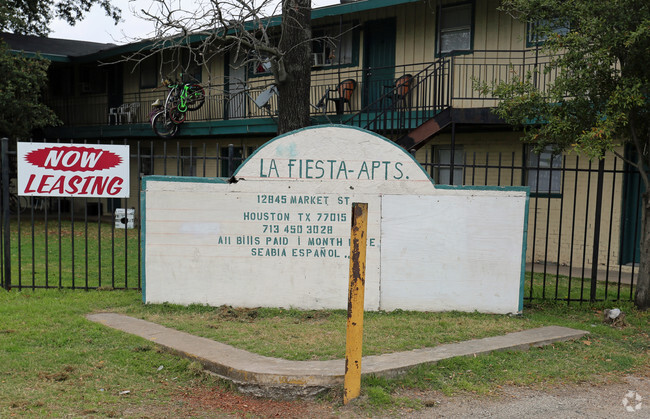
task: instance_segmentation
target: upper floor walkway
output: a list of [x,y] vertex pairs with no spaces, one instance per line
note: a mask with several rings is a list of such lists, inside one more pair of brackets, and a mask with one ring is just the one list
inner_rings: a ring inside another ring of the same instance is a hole
[[[537,49],[523,50],[488,50],[459,54],[450,54],[430,62],[388,67],[331,70],[312,73],[310,103],[313,124],[338,123],[356,126],[387,135],[391,134],[400,135],[416,128],[444,110],[451,108],[472,109],[493,107],[498,103],[498,99],[481,91],[480,86],[526,78],[529,73],[534,83],[542,89],[546,88],[556,75],[547,70],[552,57],[541,55]],[[189,113],[181,131],[183,136],[202,136],[256,134],[272,134],[276,132],[277,98],[270,75],[215,84],[209,83],[203,85],[207,100],[199,110]],[[152,102],[159,100],[163,103],[168,92],[166,88],[140,89],[137,93],[121,95],[120,103],[109,103],[109,94],[81,95],[77,97],[52,98],[47,101],[64,123],[59,127],[52,129],[50,135],[62,138],[99,137],[150,137],[154,135],[149,124]]]

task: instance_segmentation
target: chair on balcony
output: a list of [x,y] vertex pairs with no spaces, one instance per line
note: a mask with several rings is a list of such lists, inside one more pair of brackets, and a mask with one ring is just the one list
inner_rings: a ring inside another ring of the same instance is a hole
[[118,111],[119,107],[111,107],[113,108],[109,108],[108,119],[108,125],[111,125],[111,119],[113,119],[113,124],[118,124],[119,116]]
[[386,99],[390,101],[391,108],[405,110],[410,109],[411,105],[411,96],[412,86],[414,79],[410,73],[397,78],[393,86],[385,86],[385,90],[387,90]]
[[[317,105],[313,106],[317,109],[323,109],[324,114],[326,112],[327,104],[330,102],[334,102],[337,115],[342,115],[344,112],[344,107],[347,102],[349,111],[351,112],[351,100],[357,85],[356,81],[352,79],[346,79],[339,83],[336,89],[328,89],[320,100]],[[332,92],[338,93],[338,97],[331,97]]]
[[118,108],[118,118],[121,124],[123,119],[126,119],[127,123],[132,123],[136,119],[138,111],[140,107],[140,102],[135,102],[133,103],[126,103],[122,105]]

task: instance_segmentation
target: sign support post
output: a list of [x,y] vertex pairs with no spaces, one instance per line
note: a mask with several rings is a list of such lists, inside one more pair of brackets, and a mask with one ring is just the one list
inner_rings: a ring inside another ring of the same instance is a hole
[[344,405],[360,395],[363,326],[364,304],[367,227],[368,203],[352,203],[352,218],[350,248],[350,261],[346,343],[346,351],[344,385]]

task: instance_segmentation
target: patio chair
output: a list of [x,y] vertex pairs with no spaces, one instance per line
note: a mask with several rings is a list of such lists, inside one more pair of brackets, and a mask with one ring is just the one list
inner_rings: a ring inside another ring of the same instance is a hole
[[334,91],[338,93],[338,97],[334,98],[330,97],[329,94],[332,90],[328,90],[327,101],[331,101],[335,103],[336,113],[339,115],[343,114],[345,105],[347,102],[349,111],[351,112],[351,100],[355,89],[357,85],[356,81],[353,79],[347,79],[340,82],[337,87]]
[[386,98],[391,101],[391,108],[408,109],[411,107],[411,91],[414,78],[411,74],[406,74],[396,79],[394,85],[390,86],[385,86],[385,90],[390,91]]
[[111,125],[111,119],[113,119],[113,124],[118,124],[118,117],[119,119],[118,111],[119,107],[111,107],[113,108],[109,108],[108,119],[108,125]]
[[136,118],[140,106],[139,102],[130,103],[130,104],[126,103],[120,106],[117,112],[121,124],[122,122],[122,118],[125,118],[128,123],[132,123]]

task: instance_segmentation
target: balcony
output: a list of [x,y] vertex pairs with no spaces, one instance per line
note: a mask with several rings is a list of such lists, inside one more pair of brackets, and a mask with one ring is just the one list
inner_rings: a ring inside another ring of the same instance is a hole
[[[439,113],[450,108],[488,108],[497,105],[498,98],[483,96],[477,89],[477,83],[486,82],[510,81],[516,76],[524,78],[528,72],[532,73],[538,86],[545,88],[554,78],[554,73],[543,71],[553,57],[539,55],[536,50],[479,51],[442,57],[432,62],[412,64],[387,68],[368,68],[351,70],[321,69],[312,71],[311,102],[312,124],[337,123],[346,124],[368,129],[384,134],[402,134],[419,126]],[[244,86],[217,84],[204,85],[206,100],[201,109],[188,113],[181,135],[272,134],[276,132],[277,96],[271,95],[269,100],[261,100],[273,82],[272,77],[251,77]],[[168,89],[158,89],[153,91],[143,90],[137,93],[123,95],[121,107],[110,108],[106,94],[88,95],[72,98],[50,99],[48,103],[63,122],[63,126],[55,129],[59,136],[118,137],[124,136],[149,137],[153,134],[148,122],[152,102],[159,100],[164,103]]]

